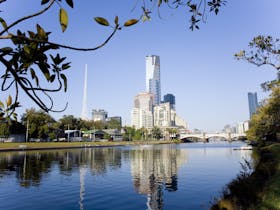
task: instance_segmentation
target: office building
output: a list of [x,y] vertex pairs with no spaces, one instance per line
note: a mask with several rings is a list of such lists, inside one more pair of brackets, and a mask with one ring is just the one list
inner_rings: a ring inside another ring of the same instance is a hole
[[114,117],[109,117],[105,120],[108,122],[109,121],[115,121],[119,123],[120,127],[122,127],[122,120],[121,116],[112,116]]
[[237,125],[237,133],[240,134],[245,134],[246,132],[247,130],[248,132],[249,126],[249,121],[245,121],[243,122],[239,122]]
[[153,94],[146,92],[142,92],[144,93],[139,93],[136,97],[135,95],[134,103],[134,107],[131,112],[131,125],[138,129],[143,127],[145,128],[149,128],[153,127]]
[[188,125],[186,121],[182,118],[180,116],[176,115],[175,118],[175,126],[181,128],[188,129]]
[[248,94],[248,98],[249,110],[250,118],[252,118],[253,114],[256,113],[258,106],[257,93],[255,92],[256,93],[249,92]]
[[171,109],[174,109],[175,111],[175,96],[172,94],[168,94],[164,95],[164,100],[163,101],[164,103],[169,102],[170,104]]
[[154,126],[163,127],[167,127],[171,126],[171,112],[170,103],[168,102],[166,103],[162,103],[156,106],[154,106]]
[[159,56],[153,55],[149,55],[151,56],[146,56],[146,91],[153,94],[153,105],[159,105],[161,100],[161,91],[160,72],[160,60]]
[[100,121],[105,122],[108,117],[108,112],[102,109],[96,110],[97,109],[93,109],[92,112],[92,120],[95,121]]

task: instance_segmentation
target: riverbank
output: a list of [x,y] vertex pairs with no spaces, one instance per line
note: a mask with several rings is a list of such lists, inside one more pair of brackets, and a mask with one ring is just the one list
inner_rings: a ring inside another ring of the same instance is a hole
[[7,143],[0,143],[0,152],[7,151],[15,151],[36,150],[40,150],[55,149],[82,148],[89,147],[87,148],[94,147],[116,146],[136,145],[157,144],[162,144],[179,143],[179,141],[173,140],[164,140],[154,141],[156,140],[153,140],[149,141],[129,141],[111,142],[107,141],[91,142],[35,142]]
[[273,144],[259,148],[256,152],[259,154],[259,161],[253,173],[249,173],[247,169],[251,166],[244,165],[243,171],[230,183],[229,183],[224,191],[221,199],[216,204],[212,206],[211,210],[218,210],[222,209],[227,210],[243,209],[254,210],[273,210],[280,209],[280,143],[273,143]]

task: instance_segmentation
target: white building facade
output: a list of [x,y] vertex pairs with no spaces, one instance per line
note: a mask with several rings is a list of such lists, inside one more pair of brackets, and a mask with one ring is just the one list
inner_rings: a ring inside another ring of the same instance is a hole
[[139,93],[135,98],[134,103],[134,107],[131,112],[131,125],[135,127],[137,129],[144,127],[145,128],[152,128],[153,126],[153,94],[145,92],[141,93]]
[[246,130],[247,132],[249,128],[249,121],[245,121],[243,122],[239,122],[237,126],[237,133],[240,134],[245,134]]

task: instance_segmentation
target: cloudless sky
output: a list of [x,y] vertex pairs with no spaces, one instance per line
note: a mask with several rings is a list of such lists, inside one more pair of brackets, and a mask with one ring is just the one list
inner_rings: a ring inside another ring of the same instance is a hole
[[[189,14],[183,9],[174,10],[163,7],[160,11],[161,19],[157,14],[156,8],[150,21],[126,28],[118,32],[106,46],[96,51],[90,52],[77,52],[69,50],[60,50],[61,55],[67,56],[68,60],[72,62],[67,74],[68,78],[68,93],[57,93],[52,95],[57,109],[61,109],[68,102],[68,109],[61,113],[51,113],[57,120],[64,115],[72,114],[77,117],[81,116],[85,64],[88,64],[88,117],[91,117],[91,109],[105,109],[112,116],[122,116],[124,124],[130,124],[130,113],[135,95],[145,90],[145,55],[159,55],[161,64],[161,78],[162,96],[168,93],[175,94],[177,114],[188,122],[190,129],[198,128],[207,131],[219,131],[227,124],[234,125],[249,118],[247,92],[257,92],[260,101],[269,95],[260,89],[260,83],[274,79],[277,71],[269,67],[257,67],[243,61],[235,60],[233,54],[243,49],[248,49],[248,44],[255,35],[271,35],[280,38],[279,16],[280,0],[228,0],[227,5],[221,9],[217,17],[212,13],[207,15],[207,23],[200,23],[200,30],[194,31],[189,30]],[[86,47],[93,47],[101,43],[111,32],[111,28],[101,26],[93,21],[93,17],[100,16],[107,18],[112,24],[116,15],[118,15],[121,23],[131,18],[138,18],[140,14],[140,4],[136,5],[136,9],[132,10],[137,1],[125,0],[116,1],[102,0],[86,0],[80,1],[76,0],[74,10],[67,6],[63,1],[62,6],[67,10],[69,17],[69,26],[65,33],[61,33],[58,17],[59,6],[55,5],[49,12],[25,24],[21,24],[22,28],[34,29],[37,22],[47,31],[53,31],[50,40],[75,46]],[[1,5],[2,16],[9,23],[18,18],[36,12],[40,7],[40,1],[28,0],[16,1],[9,0]],[[32,101],[22,94],[20,100],[23,107],[17,111],[22,114],[26,108],[37,107]],[[9,93],[1,93],[1,100]]]

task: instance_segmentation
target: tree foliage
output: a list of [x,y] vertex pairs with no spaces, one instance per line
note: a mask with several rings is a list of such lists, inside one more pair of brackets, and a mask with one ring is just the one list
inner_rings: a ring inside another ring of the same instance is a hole
[[153,127],[151,131],[152,137],[158,140],[161,138],[162,138],[163,134],[162,136],[162,130],[161,132],[160,128],[155,126],[156,127]]
[[[0,40],[11,40],[11,45],[2,46],[0,50],[1,82],[1,91],[15,92],[12,102],[4,106],[2,101],[0,105],[0,118],[4,118],[11,117],[16,108],[20,106],[19,101],[19,94],[21,90],[44,111],[62,111],[66,109],[67,105],[60,110],[54,109],[54,104],[51,94],[62,90],[66,91],[68,86],[67,81],[66,70],[70,68],[70,62],[66,61],[66,57],[62,56],[58,51],[62,49],[68,49],[78,51],[94,51],[99,49],[109,42],[116,32],[120,30],[124,27],[128,27],[138,23],[140,20],[144,21],[149,20],[155,7],[159,9],[164,6],[175,9],[182,8],[190,15],[190,30],[199,29],[198,23],[205,20],[205,15],[206,11],[218,13],[220,9],[226,2],[225,0],[166,0],[152,0],[136,1],[136,7],[140,7],[142,12],[137,18],[129,19],[122,23],[119,22],[119,17],[115,16],[114,21],[110,21],[103,17],[93,17],[95,22],[110,29],[110,33],[103,42],[96,46],[88,48],[83,48],[72,46],[68,46],[62,43],[51,41],[51,32],[45,29],[39,24],[32,26],[32,19],[48,12],[53,7],[57,7],[60,26],[62,31],[66,31],[69,24],[67,9],[72,9],[78,1],[68,0],[41,0],[41,10],[32,14],[19,18],[8,24],[4,18],[0,16],[0,21],[2,28],[0,28]],[[30,28],[26,30],[21,29],[20,23],[30,23]],[[0,0],[0,5],[4,3],[9,0]],[[9,11],[0,11],[3,13],[9,13]],[[10,97],[6,100],[10,101]]]
[[[269,65],[273,67],[277,72],[278,75],[280,75],[280,44],[279,39],[274,39],[273,37],[269,36],[264,36],[260,35],[256,37],[249,43],[249,48],[251,49],[247,51],[243,50],[238,53],[235,54],[235,57],[239,60],[244,60],[257,66]],[[268,90],[272,88],[274,86],[276,86],[280,84],[279,78],[277,78],[277,79],[263,83],[262,86],[264,90]]]
[[277,133],[280,134],[280,86],[272,88],[272,92],[269,98],[263,104],[258,110],[256,114],[255,113],[250,121],[250,128],[247,133],[248,138],[254,140],[277,140]]
[[22,118],[22,120],[23,124],[27,127],[29,136],[31,138],[35,138],[46,139],[49,135],[50,131],[53,130],[52,127],[55,122],[55,120],[47,113],[42,110],[40,110],[38,111],[33,108],[26,110],[26,114],[25,112]]
[[276,70],[277,74],[277,79],[263,83],[262,86],[264,90],[271,90],[271,94],[269,98],[265,101],[262,104],[258,109],[256,115],[255,113],[250,121],[249,129],[247,132],[247,138],[254,140],[277,140],[277,136],[280,132],[280,67],[280,48],[279,39],[275,39],[270,36],[265,36],[259,35],[252,40],[249,44],[250,51],[242,50],[234,56],[239,60],[244,60],[255,65],[259,67],[265,65],[270,65]]

